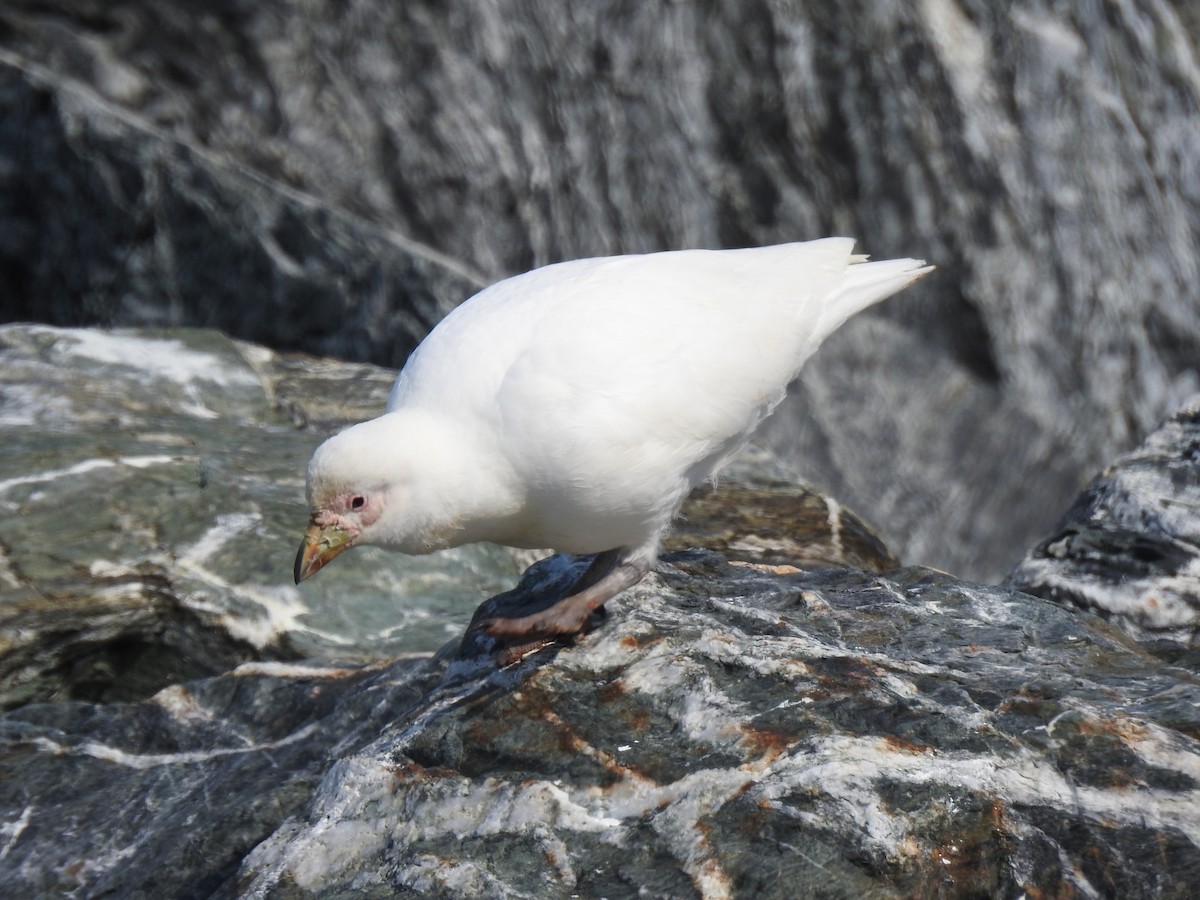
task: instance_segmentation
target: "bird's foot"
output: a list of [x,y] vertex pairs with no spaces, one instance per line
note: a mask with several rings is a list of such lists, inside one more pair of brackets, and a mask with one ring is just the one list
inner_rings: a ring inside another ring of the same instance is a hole
[[[553,636],[544,636],[530,637],[528,633],[515,637],[510,637],[504,642],[505,635],[498,635],[502,640],[501,648],[493,653],[493,658],[499,667],[505,667],[519,662],[527,656],[534,654],[551,646],[570,646],[578,636],[589,633],[597,627],[607,615],[605,607],[600,605],[586,617],[582,626],[576,630]],[[485,620],[482,626],[486,629],[491,623],[518,623],[518,619],[497,619]]]
[[603,576],[583,589],[534,614],[517,618],[493,618],[480,623],[480,627],[489,635],[504,638],[556,638],[576,634],[584,630],[590,615],[616,594],[638,582],[646,572],[646,566],[627,562],[615,566]]
[[592,609],[584,605],[572,603],[579,595],[567,598],[548,608],[537,613],[517,618],[493,618],[481,623],[484,631],[493,636],[507,638],[530,637],[553,638],[576,634],[583,630]]
[[[605,608],[601,605],[587,617],[582,627],[574,632],[553,636],[542,636],[530,638],[528,634],[518,637],[511,638],[506,642],[502,642],[500,649],[494,652],[493,658],[500,667],[505,667],[519,662],[524,658],[552,646],[569,646],[577,636],[588,633],[598,626],[607,614]],[[484,623],[484,627],[493,622],[514,622],[519,620],[493,619]]]

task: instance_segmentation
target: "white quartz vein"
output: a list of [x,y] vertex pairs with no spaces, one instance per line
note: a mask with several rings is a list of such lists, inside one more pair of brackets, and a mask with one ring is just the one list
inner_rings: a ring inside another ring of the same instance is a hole
[[83,461],[64,468],[44,471],[30,475],[20,476],[0,481],[0,494],[13,488],[24,485],[44,483],[67,477],[82,475],[102,469],[126,466],[134,468],[145,468],[156,465],[163,465],[196,460],[191,457],[172,455],[147,455],[92,459]]
[[19,817],[13,821],[0,823],[0,838],[4,838],[4,843],[0,850],[0,861],[5,859],[30,822],[34,811],[34,806],[26,806],[22,811]]
[[130,768],[142,770],[171,765],[185,765],[203,762],[227,756],[270,751],[304,740],[316,730],[318,723],[311,723],[280,740],[237,747],[224,747],[202,750],[162,754],[138,754],[96,741],[84,741],[74,745],[64,745],[45,737],[37,737],[33,743],[44,751],[61,756],[87,756]]

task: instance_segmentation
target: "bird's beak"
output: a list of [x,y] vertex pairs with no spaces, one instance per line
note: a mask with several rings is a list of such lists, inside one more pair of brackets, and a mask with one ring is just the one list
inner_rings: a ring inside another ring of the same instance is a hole
[[337,556],[353,545],[353,538],[350,532],[335,525],[321,526],[314,521],[309,524],[295,559],[294,576],[297,584],[320,570]]

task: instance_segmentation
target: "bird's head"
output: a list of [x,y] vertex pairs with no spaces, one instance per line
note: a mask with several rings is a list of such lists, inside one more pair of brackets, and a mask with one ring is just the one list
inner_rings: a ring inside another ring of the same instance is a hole
[[307,494],[311,512],[310,523],[296,557],[294,573],[297,583],[312,575],[349,548],[362,544],[381,546],[407,553],[426,553],[445,545],[433,519],[429,492],[439,479],[439,454],[429,446],[432,432],[425,421],[395,413],[350,427],[324,442],[314,453],[307,471]]
[[373,441],[374,421],[349,428],[329,439],[316,450],[309,464],[307,476],[307,494],[311,512],[310,522],[296,557],[294,573],[297,583],[314,574],[343,552],[354,545],[377,543],[376,531],[388,509],[397,501],[402,473],[384,463],[386,444],[378,445]]
[[468,530],[471,519],[470,503],[481,494],[464,481],[475,469],[459,435],[440,417],[421,411],[405,410],[356,425],[328,439],[315,452],[308,466],[307,493],[311,511],[310,523],[296,557],[294,573],[297,583],[311,576],[349,548],[362,544],[380,546],[409,554],[424,554],[475,538]]

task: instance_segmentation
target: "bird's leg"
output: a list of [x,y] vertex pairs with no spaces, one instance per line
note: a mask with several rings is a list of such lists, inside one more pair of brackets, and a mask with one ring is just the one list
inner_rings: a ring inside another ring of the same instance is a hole
[[581,593],[596,584],[613,571],[621,560],[622,551],[617,547],[600,553],[596,555],[586,569],[572,586],[572,595]]
[[490,635],[502,637],[543,637],[574,634],[582,630],[589,615],[613,596],[640,581],[649,569],[649,563],[631,560],[621,561],[620,550],[610,550],[598,555],[573,588],[573,593],[546,609],[534,614],[518,618],[495,618],[484,624],[484,630]]

